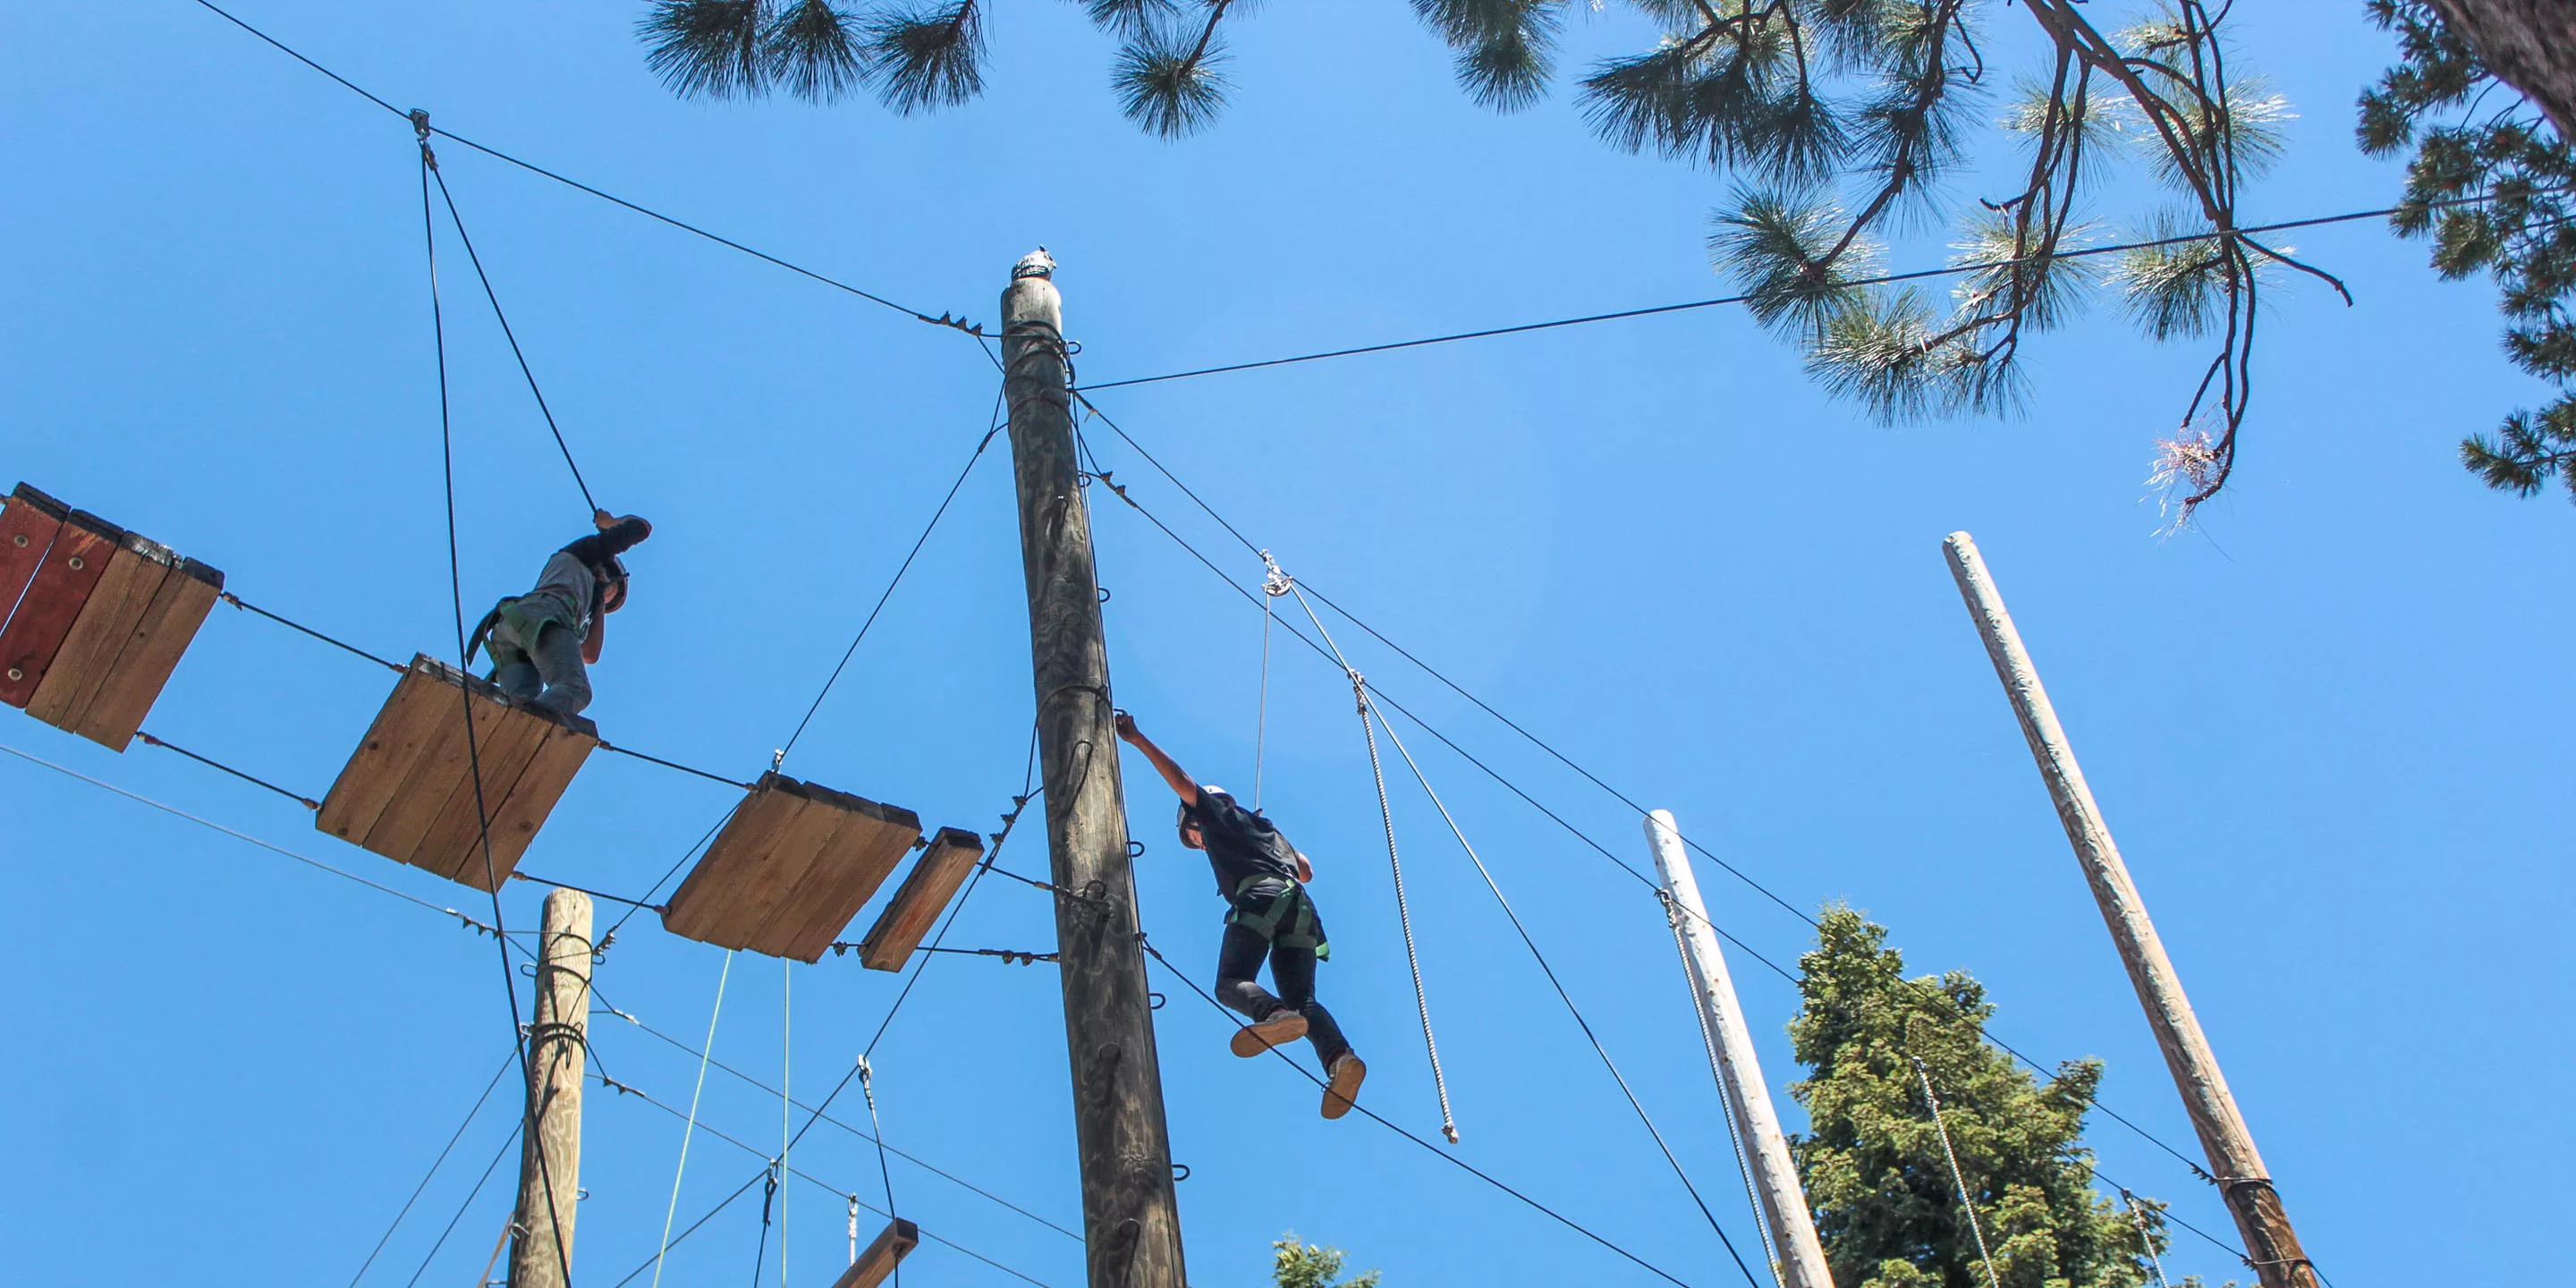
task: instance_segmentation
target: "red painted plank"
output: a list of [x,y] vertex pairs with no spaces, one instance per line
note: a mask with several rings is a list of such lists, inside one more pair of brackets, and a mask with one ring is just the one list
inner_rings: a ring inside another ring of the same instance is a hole
[[55,540],[66,512],[59,502],[21,483],[0,511],[0,624],[5,624]]
[[24,709],[104,571],[123,535],[121,530],[83,512],[70,514],[4,630],[0,630],[0,701]]

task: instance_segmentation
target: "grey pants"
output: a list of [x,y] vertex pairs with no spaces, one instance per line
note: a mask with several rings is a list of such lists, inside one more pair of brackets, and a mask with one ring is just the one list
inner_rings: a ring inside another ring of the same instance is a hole
[[488,641],[490,655],[495,667],[493,682],[514,700],[542,708],[560,716],[575,716],[590,704],[593,696],[581,653],[581,641],[561,623],[548,623],[541,629],[533,654],[497,630]]

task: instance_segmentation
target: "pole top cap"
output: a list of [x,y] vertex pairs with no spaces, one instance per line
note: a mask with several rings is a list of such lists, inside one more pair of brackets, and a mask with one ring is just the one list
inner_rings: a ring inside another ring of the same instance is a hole
[[1012,273],[1012,279],[1037,278],[1050,280],[1057,263],[1049,252],[1042,246],[1017,261]]

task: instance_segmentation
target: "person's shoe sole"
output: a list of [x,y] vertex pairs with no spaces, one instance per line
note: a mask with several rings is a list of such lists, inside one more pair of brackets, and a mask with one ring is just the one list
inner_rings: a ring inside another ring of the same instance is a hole
[[1308,1030],[1308,1023],[1301,1013],[1287,1012],[1259,1023],[1241,1027],[1231,1040],[1230,1048],[1235,1056],[1247,1058],[1259,1056],[1272,1047],[1304,1037]]
[[1345,1115],[1355,1106],[1357,1093],[1366,1075],[1365,1062],[1355,1055],[1350,1055],[1337,1062],[1332,1072],[1324,1094],[1321,1110],[1322,1117],[1328,1120],[1337,1119]]

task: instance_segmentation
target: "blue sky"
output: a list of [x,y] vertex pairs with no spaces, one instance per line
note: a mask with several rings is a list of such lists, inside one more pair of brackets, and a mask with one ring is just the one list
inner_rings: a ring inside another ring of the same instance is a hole
[[[2367,222],[2302,235],[2358,302],[2303,284],[2275,293],[2237,481],[2194,534],[2164,540],[2142,476],[2202,359],[2147,344],[2105,309],[2032,347],[2032,396],[2016,419],[1885,429],[1824,398],[1741,312],[1714,310],[1104,392],[1099,405],[1285,566],[1800,907],[1845,899],[1887,924],[1917,970],[1972,970],[2002,1006],[1996,1032],[2039,1058],[2103,1057],[2106,1104],[2188,1150],[2189,1129],[1938,552],[1959,527],[1981,539],[2311,1253],[2340,1287],[2425,1280],[2473,1244],[2491,1267],[2554,1264],[2550,1199],[2576,1120],[2545,1089],[2571,1058],[2564,854],[2568,509],[2489,494],[2454,464],[2454,443],[2536,393],[2497,353],[2491,291],[2433,279],[2421,251]],[[1475,109],[1404,5],[1264,6],[1236,30],[1238,100],[1212,132],[1172,145],[1129,128],[1104,85],[1112,47],[1065,4],[997,8],[986,97],[946,114],[674,102],[647,74],[627,4],[376,7],[245,0],[243,17],[438,124],[918,308],[990,321],[1012,260],[1049,245],[1087,381],[1719,295],[1701,246],[1721,179],[1594,143],[1564,92],[1515,117]],[[6,472],[223,568],[241,596],[390,655],[454,650],[416,163],[407,127],[191,4],[117,2],[20,12],[1,67]],[[22,761],[0,757],[15,876],[0,1240],[27,1281],[339,1282],[358,1266],[510,1048],[494,945],[440,916]],[[450,145],[445,174],[601,503],[654,518],[592,711],[614,740],[749,777],[783,741],[990,420],[995,377],[972,343]],[[1226,1025],[1165,979],[1159,1035],[1194,1280],[1255,1283],[1281,1230],[1344,1246],[1391,1282],[1650,1282],[1643,1272],[1364,1121],[1318,1122],[1305,1080],[1225,1054]],[[1466,1158],[1695,1285],[1736,1276],[1419,793],[1397,782],[1397,822]],[[787,766],[799,775],[985,831],[1019,786],[1029,709],[1007,459],[988,452]],[[1407,730],[1427,769],[1739,1244],[1751,1236],[1669,939],[1648,892],[1475,769]],[[956,957],[928,969],[876,1057],[890,1142],[1059,1224],[1078,1225],[1061,1022],[1049,969]],[[1338,673],[1285,648],[1271,672],[1265,802],[1317,864],[1336,949],[1324,993],[1375,1063],[1368,1103],[1423,1136],[1437,1130],[1360,736]],[[1248,783],[1259,686],[1259,616],[1134,512],[1095,509],[1119,697],[1200,777]],[[145,727],[312,796],[325,790],[389,688],[383,671],[220,607]],[[518,589],[585,514],[452,242],[443,248],[467,603]],[[2354,4],[2242,10],[2241,43],[2299,110],[2286,160],[2244,202],[2257,221],[2384,206],[2398,176],[2350,147],[2349,102],[2389,56]],[[837,1081],[896,995],[891,976],[735,959],[714,1056],[802,1099]],[[728,805],[727,788],[608,757],[585,769],[524,867],[619,893],[646,888]],[[315,834],[301,808],[157,750],[119,756],[13,715],[0,742],[428,900],[489,918],[483,897]],[[651,1256],[670,1200],[680,1125],[647,1102],[592,1092],[576,1276],[605,1285]],[[1635,865],[1648,862],[1635,816],[1381,648],[1353,646],[1355,664],[1443,732]],[[510,1115],[487,1107],[366,1279],[462,1283],[492,1247],[513,1164],[465,1204]],[[723,957],[644,916],[600,967],[602,1000],[692,1047],[706,1032]],[[1079,1282],[1080,1247],[1061,1233],[897,1160],[896,1199],[927,1228],[1046,1284]],[[784,1209],[789,1283],[827,1283],[845,1257],[842,1190],[882,1202],[873,1150],[819,1128]],[[1220,910],[1137,766],[1141,901],[1154,942],[1203,977]],[[2097,1122],[2103,1172],[2224,1233],[2216,1197],[2152,1143]],[[1244,585],[1260,567],[1120,442],[1096,434],[1103,465]],[[695,1058],[606,1014],[593,1041],[609,1074],[666,1104],[686,1104]],[[990,881],[966,905],[952,945],[1047,947],[1044,897]],[[1702,865],[1715,919],[1785,965],[1805,927],[1750,887]],[[759,1230],[746,1198],[672,1254],[673,1282],[739,1278]],[[701,1133],[680,1186],[682,1225],[755,1174],[760,1159]],[[1789,987],[1741,956],[1736,969],[1774,1087],[1788,1082]],[[779,1099],[715,1072],[701,1121],[770,1151]],[[909,1264],[920,1282],[1021,1282],[935,1244]],[[1648,38],[1616,12],[1570,28],[1574,64]],[[2222,1279],[2237,1267],[2183,1233],[2168,1269]],[[1937,261],[1938,229],[1894,249],[1899,267]],[[2114,226],[2145,208],[2125,183],[2101,202]],[[518,883],[504,913],[533,925],[538,892]],[[1998,61],[2028,47],[1996,8]],[[1041,871],[1032,829],[1003,862]]]

